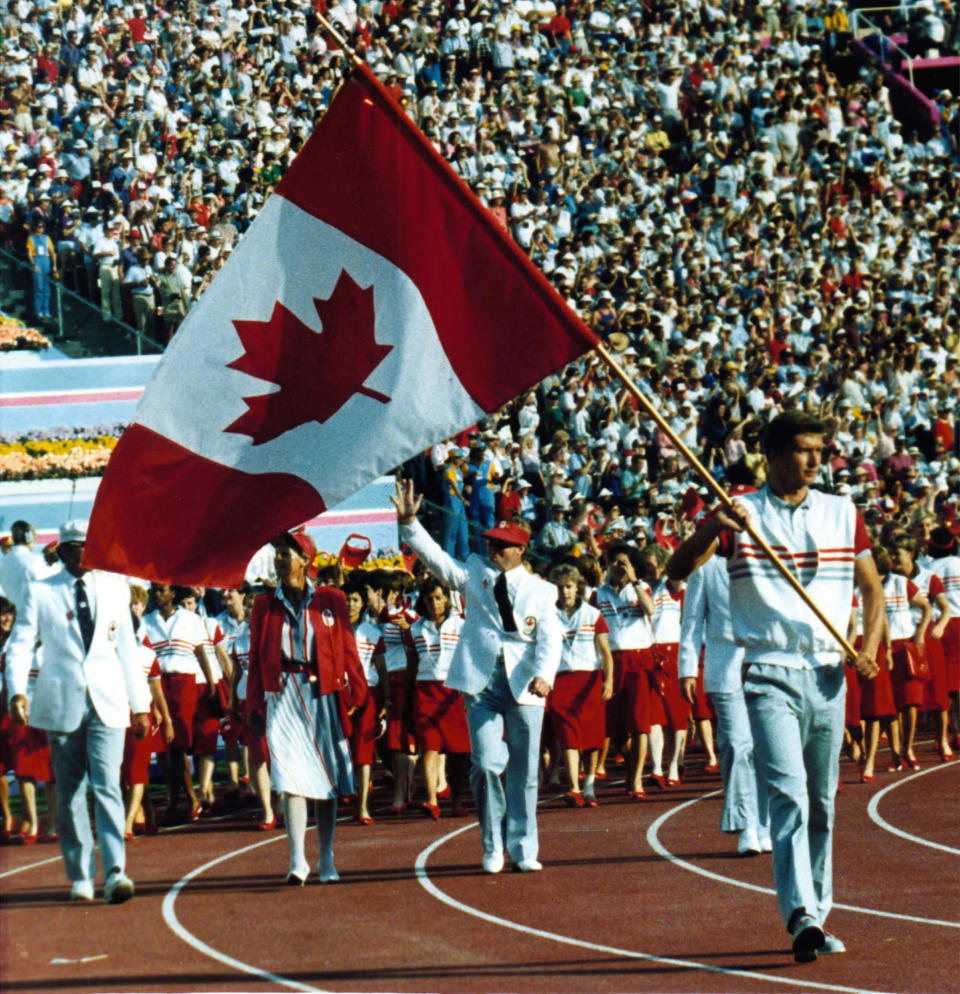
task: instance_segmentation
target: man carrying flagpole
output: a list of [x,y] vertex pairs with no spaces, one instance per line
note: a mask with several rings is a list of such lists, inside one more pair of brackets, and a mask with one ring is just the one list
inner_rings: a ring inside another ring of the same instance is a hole
[[562,634],[555,606],[555,587],[524,569],[522,562],[529,535],[521,525],[501,521],[484,533],[488,556],[470,555],[464,564],[449,557],[415,519],[423,498],[415,494],[411,481],[397,483],[396,505],[402,538],[440,580],[463,594],[466,600],[465,622],[445,684],[464,695],[471,741],[471,783],[481,822],[484,872],[495,874],[503,868],[506,852],[517,872],[540,871],[536,814],[540,738],[546,700],[561,658]]
[[796,962],[813,961],[819,954],[845,952],[843,943],[822,928],[832,904],[832,833],[844,720],[844,653],[820,617],[780,581],[772,561],[762,552],[756,534],[773,547],[812,600],[824,606],[824,615],[836,628],[847,622],[855,581],[863,599],[863,647],[854,660],[858,672],[869,679],[877,673],[876,655],[883,629],[883,594],[864,523],[851,500],[811,489],[820,467],[826,426],[811,416],[791,410],[772,419],[763,435],[770,476],[760,492],[743,495],[730,507],[720,507],[673,555],[666,568],[670,579],[682,580],[717,552],[726,557],[730,581],[730,605],[735,641],[744,648],[742,676],[758,769],[768,791],[776,892]]

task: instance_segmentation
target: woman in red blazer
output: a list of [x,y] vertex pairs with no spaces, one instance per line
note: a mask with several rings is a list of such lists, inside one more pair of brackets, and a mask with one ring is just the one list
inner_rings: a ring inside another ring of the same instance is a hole
[[351,628],[344,593],[333,587],[315,587],[308,574],[316,551],[311,538],[300,530],[274,539],[277,588],[255,599],[251,615],[247,700],[253,730],[266,729],[273,785],[281,794],[290,854],[287,884],[303,886],[310,874],[304,847],[307,818],[306,798],[314,799],[319,842],[319,880],[324,883],[339,880],[332,856],[338,797],[356,792],[349,746],[349,714],[366,699],[367,686]]

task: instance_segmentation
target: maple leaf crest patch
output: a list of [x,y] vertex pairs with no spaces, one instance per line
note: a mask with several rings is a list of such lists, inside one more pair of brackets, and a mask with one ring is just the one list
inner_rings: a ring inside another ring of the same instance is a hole
[[375,342],[374,287],[361,288],[343,269],[328,299],[313,298],[323,331],[317,334],[277,300],[268,321],[232,321],[245,352],[226,366],[279,386],[276,392],[243,398],[248,410],[223,430],[249,436],[256,447],[308,422],[323,423],[337,412],[357,392],[385,404],[391,398],[364,385],[364,381],[394,347]]

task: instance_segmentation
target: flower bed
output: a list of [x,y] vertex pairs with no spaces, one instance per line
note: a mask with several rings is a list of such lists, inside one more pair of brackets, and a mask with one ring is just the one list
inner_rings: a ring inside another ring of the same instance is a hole
[[24,437],[12,439],[0,435],[0,479],[5,481],[102,476],[118,438],[118,433],[91,433],[83,437],[46,437],[38,438]]
[[0,351],[8,351],[24,349],[38,351],[49,348],[52,344],[45,336],[35,329],[29,327],[19,320],[5,315],[0,315]]

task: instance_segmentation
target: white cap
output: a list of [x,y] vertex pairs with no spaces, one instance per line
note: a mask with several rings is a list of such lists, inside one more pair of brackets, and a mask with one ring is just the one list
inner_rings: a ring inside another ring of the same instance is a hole
[[87,519],[72,519],[60,525],[59,532],[59,541],[61,544],[68,543],[82,543],[86,542],[89,523]]

